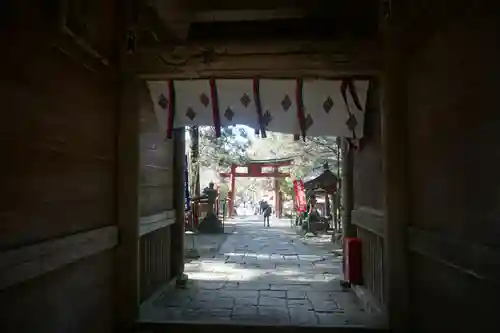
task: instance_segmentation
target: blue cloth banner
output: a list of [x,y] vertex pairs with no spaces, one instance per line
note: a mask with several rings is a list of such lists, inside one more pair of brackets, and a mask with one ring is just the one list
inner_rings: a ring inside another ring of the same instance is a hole
[[184,178],[185,196],[185,212],[190,211],[191,207],[190,202],[189,183],[188,172],[188,159],[187,155],[185,155],[184,164]]

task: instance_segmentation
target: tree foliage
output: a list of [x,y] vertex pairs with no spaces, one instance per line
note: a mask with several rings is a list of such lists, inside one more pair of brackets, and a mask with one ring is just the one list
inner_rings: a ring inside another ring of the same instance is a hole
[[321,167],[327,162],[333,172],[339,167],[338,158],[339,147],[337,145],[337,141],[335,137],[330,137],[321,136],[317,137],[307,137],[305,142],[303,141],[296,141],[295,144],[300,152],[299,157],[295,159],[296,171],[296,177],[302,177],[314,169]]
[[336,170],[338,166],[337,157],[338,149],[335,137],[307,137],[305,141],[295,141],[292,135],[276,133],[268,133],[268,137],[264,139],[257,139],[252,144],[252,152],[253,158],[262,159],[294,157],[294,162],[290,171],[293,176],[298,178],[303,177],[317,167],[322,167],[326,161],[332,170]]
[[[217,172],[222,171],[227,171],[232,164],[244,164],[251,160],[290,158],[294,159],[293,165],[289,168],[293,178],[302,178],[316,168],[321,168],[327,161],[333,173],[337,172],[338,165],[337,158],[338,149],[335,137],[307,137],[305,141],[295,141],[292,135],[271,132],[267,132],[267,138],[259,138],[254,136],[252,131],[241,127],[227,127],[221,129],[221,137],[216,138],[214,127],[199,127],[199,166],[212,169]],[[254,191],[258,188],[269,190],[273,187],[273,179],[261,179],[257,181],[243,178],[238,180],[237,188],[240,194],[246,191]],[[291,179],[279,179],[281,190],[288,195],[293,195],[293,184]],[[228,183],[222,182],[221,187],[221,192],[227,192]]]
[[245,162],[247,158],[246,153],[251,144],[251,142],[246,131],[242,128],[230,127],[222,128],[220,138],[216,137],[214,127],[210,127],[206,126],[199,129],[200,132],[199,137],[200,165],[207,167],[219,168],[227,168],[233,163],[240,164]]

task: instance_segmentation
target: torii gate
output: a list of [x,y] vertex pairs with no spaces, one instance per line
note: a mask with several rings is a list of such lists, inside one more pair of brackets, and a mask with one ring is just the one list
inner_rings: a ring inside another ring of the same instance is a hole
[[[279,168],[283,166],[290,166],[294,158],[285,158],[281,159],[255,160],[243,165],[232,164],[230,173],[220,173],[220,177],[223,178],[231,177],[231,187],[229,193],[229,217],[232,217],[234,208],[235,186],[235,181],[236,177],[254,177],[256,178],[271,177],[275,178],[274,188],[275,192],[275,204],[277,216],[281,216],[281,199],[278,179],[281,178],[289,177],[290,173],[280,172]],[[236,172],[237,167],[247,167],[247,172]],[[272,172],[264,172],[263,168],[272,168]]]

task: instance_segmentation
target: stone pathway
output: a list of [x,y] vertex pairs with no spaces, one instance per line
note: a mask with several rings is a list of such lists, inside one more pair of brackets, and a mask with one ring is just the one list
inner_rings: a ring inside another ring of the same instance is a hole
[[323,242],[320,246],[314,247],[314,240],[300,238],[287,220],[272,220],[270,228],[264,228],[259,216],[236,219],[233,234],[229,235],[216,254],[186,263],[185,270],[190,280],[186,289],[173,289],[160,291],[141,306],[141,321],[154,322],[183,321],[193,321],[277,325],[295,325],[360,326],[379,327],[380,320],[363,312],[354,295],[349,291],[344,291],[339,284],[341,277],[341,259],[332,253],[333,245],[328,250]]
[[[225,223],[224,228],[224,234],[203,234],[187,232],[186,231],[184,245],[186,254],[193,253],[197,253],[200,257],[214,256],[218,251],[227,238],[229,234],[233,234],[235,227],[234,221],[229,223]],[[197,251],[192,252],[193,248]]]

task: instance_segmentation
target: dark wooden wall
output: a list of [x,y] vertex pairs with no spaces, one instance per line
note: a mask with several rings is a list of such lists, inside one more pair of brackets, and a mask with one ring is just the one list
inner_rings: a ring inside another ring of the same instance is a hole
[[153,105],[145,82],[141,87],[140,140],[140,213],[141,217],[153,215],[165,211],[173,209],[173,180],[172,176],[173,160],[173,139],[166,139],[165,127],[160,125],[153,109]]
[[409,113],[408,126],[411,191],[411,227],[408,234],[411,253],[409,272],[410,279],[412,324],[419,332],[470,332],[499,326],[500,292],[500,221],[500,185],[497,178],[500,165],[499,145],[500,117],[497,99],[500,83],[500,25],[498,20],[499,4],[479,1],[464,6],[438,1],[428,3],[420,16],[415,15],[414,48],[410,53],[408,73],[409,77]]
[[175,219],[173,195],[173,173],[174,139],[166,139],[165,126],[161,126],[155,113],[147,87],[146,83],[142,82],[140,94],[140,155],[139,204],[141,220],[140,255],[140,300],[143,301],[150,296],[163,284],[169,281],[171,277],[171,229]]
[[[405,125],[407,138],[403,138],[408,165],[408,177],[409,223],[405,237],[405,257],[408,264],[408,274],[409,288],[409,325],[415,332],[468,332],[487,327],[499,327],[498,311],[500,304],[500,273],[498,263],[500,259],[499,187],[496,180],[500,162],[498,155],[498,132],[500,128],[500,118],[495,98],[500,84],[500,43],[498,37],[500,26],[495,16],[500,10],[499,5],[480,0],[469,6],[460,6],[443,1],[431,2],[415,2],[405,21],[409,28],[405,37],[409,42],[407,82],[408,86],[408,120]],[[354,171],[355,201],[353,220],[363,244],[363,269],[364,285],[383,305],[384,301],[383,281],[384,261],[382,257],[384,244],[384,208],[383,147],[380,140],[380,114],[375,107],[367,115],[365,140],[361,150],[355,153]]]
[[375,78],[370,81],[369,89],[367,95],[364,131],[364,137],[361,141],[360,149],[354,152],[354,157],[355,161],[353,177],[355,197],[355,207],[369,207],[378,210],[384,210],[384,180],[382,166],[382,153],[381,131],[380,84]]
[[94,16],[96,26],[102,30],[94,41],[103,53],[110,56],[110,66],[104,65],[55,28],[55,7],[37,7],[46,2],[24,1],[3,1],[0,7],[2,22],[0,28],[2,47],[0,54],[0,148],[2,159],[0,168],[1,190],[0,211],[0,299],[1,308],[0,327],[1,332],[107,332],[112,329],[113,289],[113,249],[117,241],[115,219],[116,121],[117,117],[116,68],[111,59],[116,42],[114,33],[115,17],[114,1],[100,1],[99,15]]
[[354,208],[352,219],[357,228],[357,236],[362,240],[362,258],[363,284],[373,296],[377,307],[382,310],[384,302],[383,257],[383,242],[384,196],[384,178],[382,166],[382,159],[380,89],[379,80],[373,79],[370,84],[366,103],[365,134],[359,150],[354,153],[353,181],[354,185]]

